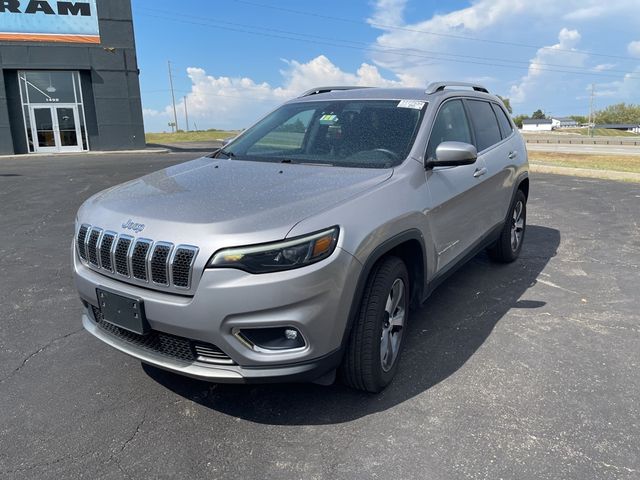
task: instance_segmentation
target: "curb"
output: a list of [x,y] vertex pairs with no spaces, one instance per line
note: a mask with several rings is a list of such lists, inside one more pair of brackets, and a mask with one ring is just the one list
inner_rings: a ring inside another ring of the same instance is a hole
[[582,168],[555,166],[542,164],[530,163],[530,171],[537,173],[546,173],[563,175],[612,180],[620,180],[625,181],[640,182],[640,173],[615,171],[610,170],[588,169]]
[[170,153],[170,150],[166,148],[149,148],[151,149],[135,150],[103,151],[66,152],[58,153],[34,153],[24,154],[4,155],[0,155],[0,160],[5,159],[24,159],[48,157],[88,155],[111,155],[134,154],[163,154]]

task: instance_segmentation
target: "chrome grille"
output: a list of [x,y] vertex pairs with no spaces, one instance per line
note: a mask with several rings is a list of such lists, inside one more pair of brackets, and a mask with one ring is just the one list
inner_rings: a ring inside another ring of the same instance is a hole
[[128,264],[129,252],[132,241],[132,238],[127,236],[121,236],[118,240],[116,246],[114,254],[115,264],[115,270],[118,274],[129,277],[129,266]]
[[137,239],[131,236],[101,229],[90,225],[82,224],[78,230],[76,237],[76,245],[80,259],[93,269],[106,273],[128,278],[132,283],[151,283],[155,286],[185,290],[190,289],[192,284],[193,266],[198,253],[198,248],[190,245],[179,245],[175,247],[170,243],[141,238]]
[[172,265],[172,277],[174,285],[181,288],[190,288],[190,274],[191,268],[195,259],[196,251],[195,247],[178,247],[174,255]]
[[111,256],[111,250],[114,244],[116,238],[116,234],[112,232],[105,232],[103,235],[102,240],[100,244],[100,260],[101,268],[113,272],[113,268]]
[[78,252],[81,259],[87,261],[86,244],[86,237],[89,227],[88,225],[82,225],[78,232],[77,238],[77,242]]
[[131,262],[132,268],[132,276],[139,280],[148,281],[147,268],[147,255],[149,254],[150,248],[153,243],[152,241],[144,239],[140,239],[135,244],[133,249]]
[[155,248],[151,258],[151,278],[154,283],[160,285],[169,285],[168,267],[170,255],[172,248],[172,244],[158,243]]
[[195,361],[213,364],[233,365],[234,361],[213,344],[196,342],[187,338],[176,336],[153,330],[146,335],[140,335],[123,329],[106,321],[99,307],[91,306],[94,318],[99,328],[105,332],[118,339],[136,347],[172,358],[172,359],[191,363]]
[[89,263],[95,266],[99,266],[98,249],[98,242],[100,238],[102,231],[101,229],[93,227],[90,231],[87,243],[87,255]]

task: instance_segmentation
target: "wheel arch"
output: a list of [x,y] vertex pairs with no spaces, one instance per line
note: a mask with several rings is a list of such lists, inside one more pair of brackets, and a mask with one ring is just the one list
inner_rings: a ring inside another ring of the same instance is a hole
[[347,342],[360,306],[360,302],[368,279],[375,266],[384,258],[391,255],[396,256],[403,260],[407,268],[411,284],[411,305],[415,307],[421,304],[425,285],[427,254],[422,233],[417,229],[411,229],[392,237],[376,247],[367,258],[360,273],[351,305],[348,319],[342,341],[343,349]]
[[526,199],[528,200],[529,194],[529,179],[528,175],[523,175],[519,180],[517,190],[522,190],[524,194]]

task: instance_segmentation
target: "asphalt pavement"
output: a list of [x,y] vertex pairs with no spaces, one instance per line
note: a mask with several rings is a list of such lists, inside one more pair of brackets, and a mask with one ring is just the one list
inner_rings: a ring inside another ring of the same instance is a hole
[[4,159],[0,166],[0,479],[104,478],[279,479],[640,479],[640,184],[537,174],[532,177],[527,234],[521,258],[511,265],[494,265],[482,253],[440,287],[421,309],[412,313],[398,377],[384,393],[370,396],[338,385],[327,387],[308,384],[264,385],[217,385],[188,379],[146,366],[106,346],[83,331],[80,324],[81,305],[74,290],[70,270],[70,249],[75,211],[84,199],[104,188],[195,156],[190,154],[77,156]]

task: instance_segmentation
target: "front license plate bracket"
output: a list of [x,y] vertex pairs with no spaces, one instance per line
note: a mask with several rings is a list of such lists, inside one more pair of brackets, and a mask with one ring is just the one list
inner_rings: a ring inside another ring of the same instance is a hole
[[98,288],[96,290],[97,296],[104,320],[116,326],[140,335],[144,335],[150,332],[150,327],[146,318],[144,310],[144,304],[142,300],[124,296],[117,294]]

